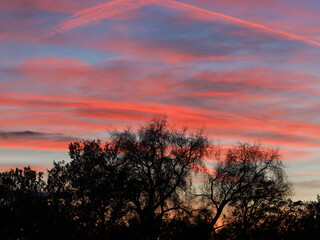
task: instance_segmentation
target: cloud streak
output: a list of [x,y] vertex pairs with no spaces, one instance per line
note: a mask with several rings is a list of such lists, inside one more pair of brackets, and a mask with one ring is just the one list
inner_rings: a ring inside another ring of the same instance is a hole
[[98,22],[100,20],[113,18],[115,16],[123,14],[130,10],[139,8],[142,6],[144,6],[147,1],[137,0],[117,0],[97,5],[76,13],[73,17],[65,20],[60,24],[54,27],[55,31],[59,33],[62,33],[75,28]]
[[[200,125],[204,124],[213,137],[219,137],[250,139],[259,137],[269,144],[286,145],[296,147],[312,148],[319,149],[319,142],[317,139],[320,135],[320,127],[316,124],[299,123],[297,122],[269,119],[261,119],[251,118],[244,115],[211,109],[203,108],[188,107],[176,105],[168,105],[150,102],[121,103],[113,101],[100,99],[68,97],[52,98],[48,101],[46,96],[29,96],[21,95],[23,99],[19,99],[19,95],[15,94],[10,97],[1,99],[1,103],[16,108],[23,107],[31,110],[37,108],[50,110],[55,119],[49,119],[52,117],[48,114],[42,115],[41,112],[16,112],[15,120],[6,123],[0,120],[0,124],[5,127],[13,126],[18,127],[37,124],[40,128],[50,125],[53,129],[57,129],[64,125],[67,128],[63,131],[73,135],[77,133],[88,134],[94,131],[100,131],[106,128],[106,123],[111,121],[120,122],[129,120],[136,123],[148,120],[153,114],[160,113],[167,113],[174,122],[181,126],[187,122],[192,129],[196,129]],[[12,131],[6,132],[2,131],[0,134],[3,140],[10,138],[19,139],[27,139],[46,140],[50,150],[52,142],[65,142],[77,139],[54,133],[46,134],[30,131]],[[25,145],[28,147],[33,146],[29,140]],[[74,130],[68,132],[68,126],[73,126]],[[62,117],[67,111],[69,118]],[[23,141],[20,141],[19,146],[24,145]],[[26,114],[30,115],[32,113],[33,117],[29,118]],[[224,95],[218,97],[224,97]]]
[[74,141],[78,140],[78,138],[67,136],[64,135],[59,133],[53,133],[55,134],[49,133],[44,133],[32,131],[0,131],[0,138],[11,140],[9,139],[49,139],[49,140],[58,142],[61,141],[65,142],[68,141]]
[[[303,42],[312,45],[316,46],[320,46],[320,43],[306,38],[301,36],[270,28],[263,25],[243,20],[236,18],[223,14],[208,10],[196,7],[195,6],[176,1],[172,0],[168,0],[158,1],[152,0],[153,3],[165,6],[169,8],[172,8],[180,10],[187,11],[191,10],[191,11],[194,15],[194,17],[205,17],[200,15],[197,13],[202,13],[206,15],[210,15],[235,23],[240,24],[243,26],[252,28],[264,31],[265,32],[276,34],[284,37],[287,39]],[[211,20],[211,18],[207,19]]]
[[[313,1],[297,2],[299,9],[288,0],[281,1],[271,0],[267,3],[263,1],[210,0],[110,0],[73,0],[67,1],[59,0],[53,5],[47,0],[5,0],[0,2],[0,104],[0,145],[5,154],[0,159],[0,168],[31,163],[50,166],[53,159],[67,158],[68,142],[79,139],[105,138],[108,129],[123,129],[129,125],[134,129],[143,122],[150,120],[153,114],[168,114],[170,122],[179,127],[186,125],[192,130],[205,127],[209,136],[221,140],[222,144],[231,145],[240,142],[261,140],[263,144],[279,147],[292,172],[302,172],[289,175],[296,179],[308,180],[308,173],[319,170],[308,165],[318,163],[320,140],[319,112],[320,104],[320,74],[319,70],[320,48],[316,40],[320,39],[317,15],[320,9],[320,4]],[[13,161],[5,166],[2,162]],[[21,152],[28,152],[27,156]]]
[[[156,0],[117,0],[94,6],[79,12],[69,19],[64,20],[62,23],[54,27],[55,32],[62,33],[75,28],[97,22],[103,19],[109,19],[117,15],[123,14],[130,10],[139,8],[143,6],[153,4],[163,6],[168,8],[191,13],[191,17],[209,20],[215,20],[215,18],[225,20],[230,23],[240,24],[242,26],[255,29],[281,36],[285,39],[303,42],[315,46],[320,46],[320,43],[298,35],[275,29],[263,25],[233,17],[223,14],[201,8],[185,3],[172,0],[164,0],[160,1]],[[48,35],[54,34],[53,32]]]

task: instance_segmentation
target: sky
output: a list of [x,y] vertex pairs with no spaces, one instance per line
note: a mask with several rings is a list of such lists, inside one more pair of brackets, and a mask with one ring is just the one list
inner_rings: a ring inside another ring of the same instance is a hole
[[204,127],[208,135],[221,145],[230,146],[242,142],[260,142],[265,146],[279,148],[289,179],[295,189],[293,199],[314,200],[320,191],[320,17],[320,2],[316,0],[178,0],[54,0],[0,0],[0,171],[30,165],[41,172],[52,166],[52,160],[68,160],[68,145],[72,140],[106,138],[107,132],[113,129],[134,128],[151,119],[154,114],[167,114],[169,122],[178,128],[185,125],[191,130]]

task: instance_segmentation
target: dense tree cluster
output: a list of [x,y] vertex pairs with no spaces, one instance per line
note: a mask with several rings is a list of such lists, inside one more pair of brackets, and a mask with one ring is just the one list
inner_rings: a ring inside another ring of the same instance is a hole
[[[290,188],[277,150],[263,148],[258,144],[240,144],[223,151],[219,147],[214,147],[210,141],[201,131],[194,134],[185,129],[177,130],[169,126],[165,118],[156,118],[136,131],[128,130],[110,132],[110,139],[103,146],[100,140],[72,142],[69,146],[70,162],[54,162],[53,168],[49,169],[44,182],[42,173],[38,173],[29,167],[0,173],[0,239],[143,239],[148,240],[167,239],[294,239],[320,232],[320,197],[315,202],[292,202],[289,198]],[[213,170],[207,169],[207,160],[215,162]]]

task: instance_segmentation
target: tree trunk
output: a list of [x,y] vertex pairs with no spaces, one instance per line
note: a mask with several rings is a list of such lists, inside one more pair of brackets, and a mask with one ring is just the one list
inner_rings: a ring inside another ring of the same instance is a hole
[[145,211],[145,216],[142,216],[141,221],[141,225],[140,229],[141,229],[142,240],[157,240],[159,235],[159,225],[155,218],[154,213],[153,211],[147,211],[146,213]]

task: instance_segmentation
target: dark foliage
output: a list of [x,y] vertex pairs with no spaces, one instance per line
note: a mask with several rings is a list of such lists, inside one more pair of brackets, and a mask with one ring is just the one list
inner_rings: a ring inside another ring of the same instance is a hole
[[310,237],[314,234],[320,233],[320,196],[316,202],[293,202],[285,198],[291,193],[279,155],[276,150],[262,148],[260,145],[240,144],[216,155],[217,159],[214,171],[208,171],[203,161],[213,152],[211,143],[202,133],[192,134],[185,129],[177,130],[169,126],[165,118],[157,118],[141,127],[138,131],[127,130],[111,132],[106,144],[102,145],[100,140],[74,142],[69,145],[70,162],[54,162],[53,166],[48,172],[47,182],[43,180],[43,174],[35,171],[28,167],[0,173],[0,239],[165,239],[298,239]]
[[269,149],[263,149],[260,145],[241,144],[228,150],[223,158],[219,156],[214,175],[209,177],[206,183],[207,190],[204,196],[209,203],[208,207],[213,209],[214,214],[211,223],[213,229],[220,218],[223,211],[226,207],[230,211],[229,218],[231,222],[235,221],[239,223],[239,227],[236,231],[242,235],[236,239],[250,239],[250,227],[258,227],[264,219],[269,219],[276,208],[277,210],[277,202],[283,200],[290,192],[290,188],[286,180],[286,176],[283,170],[283,166],[277,150]]

